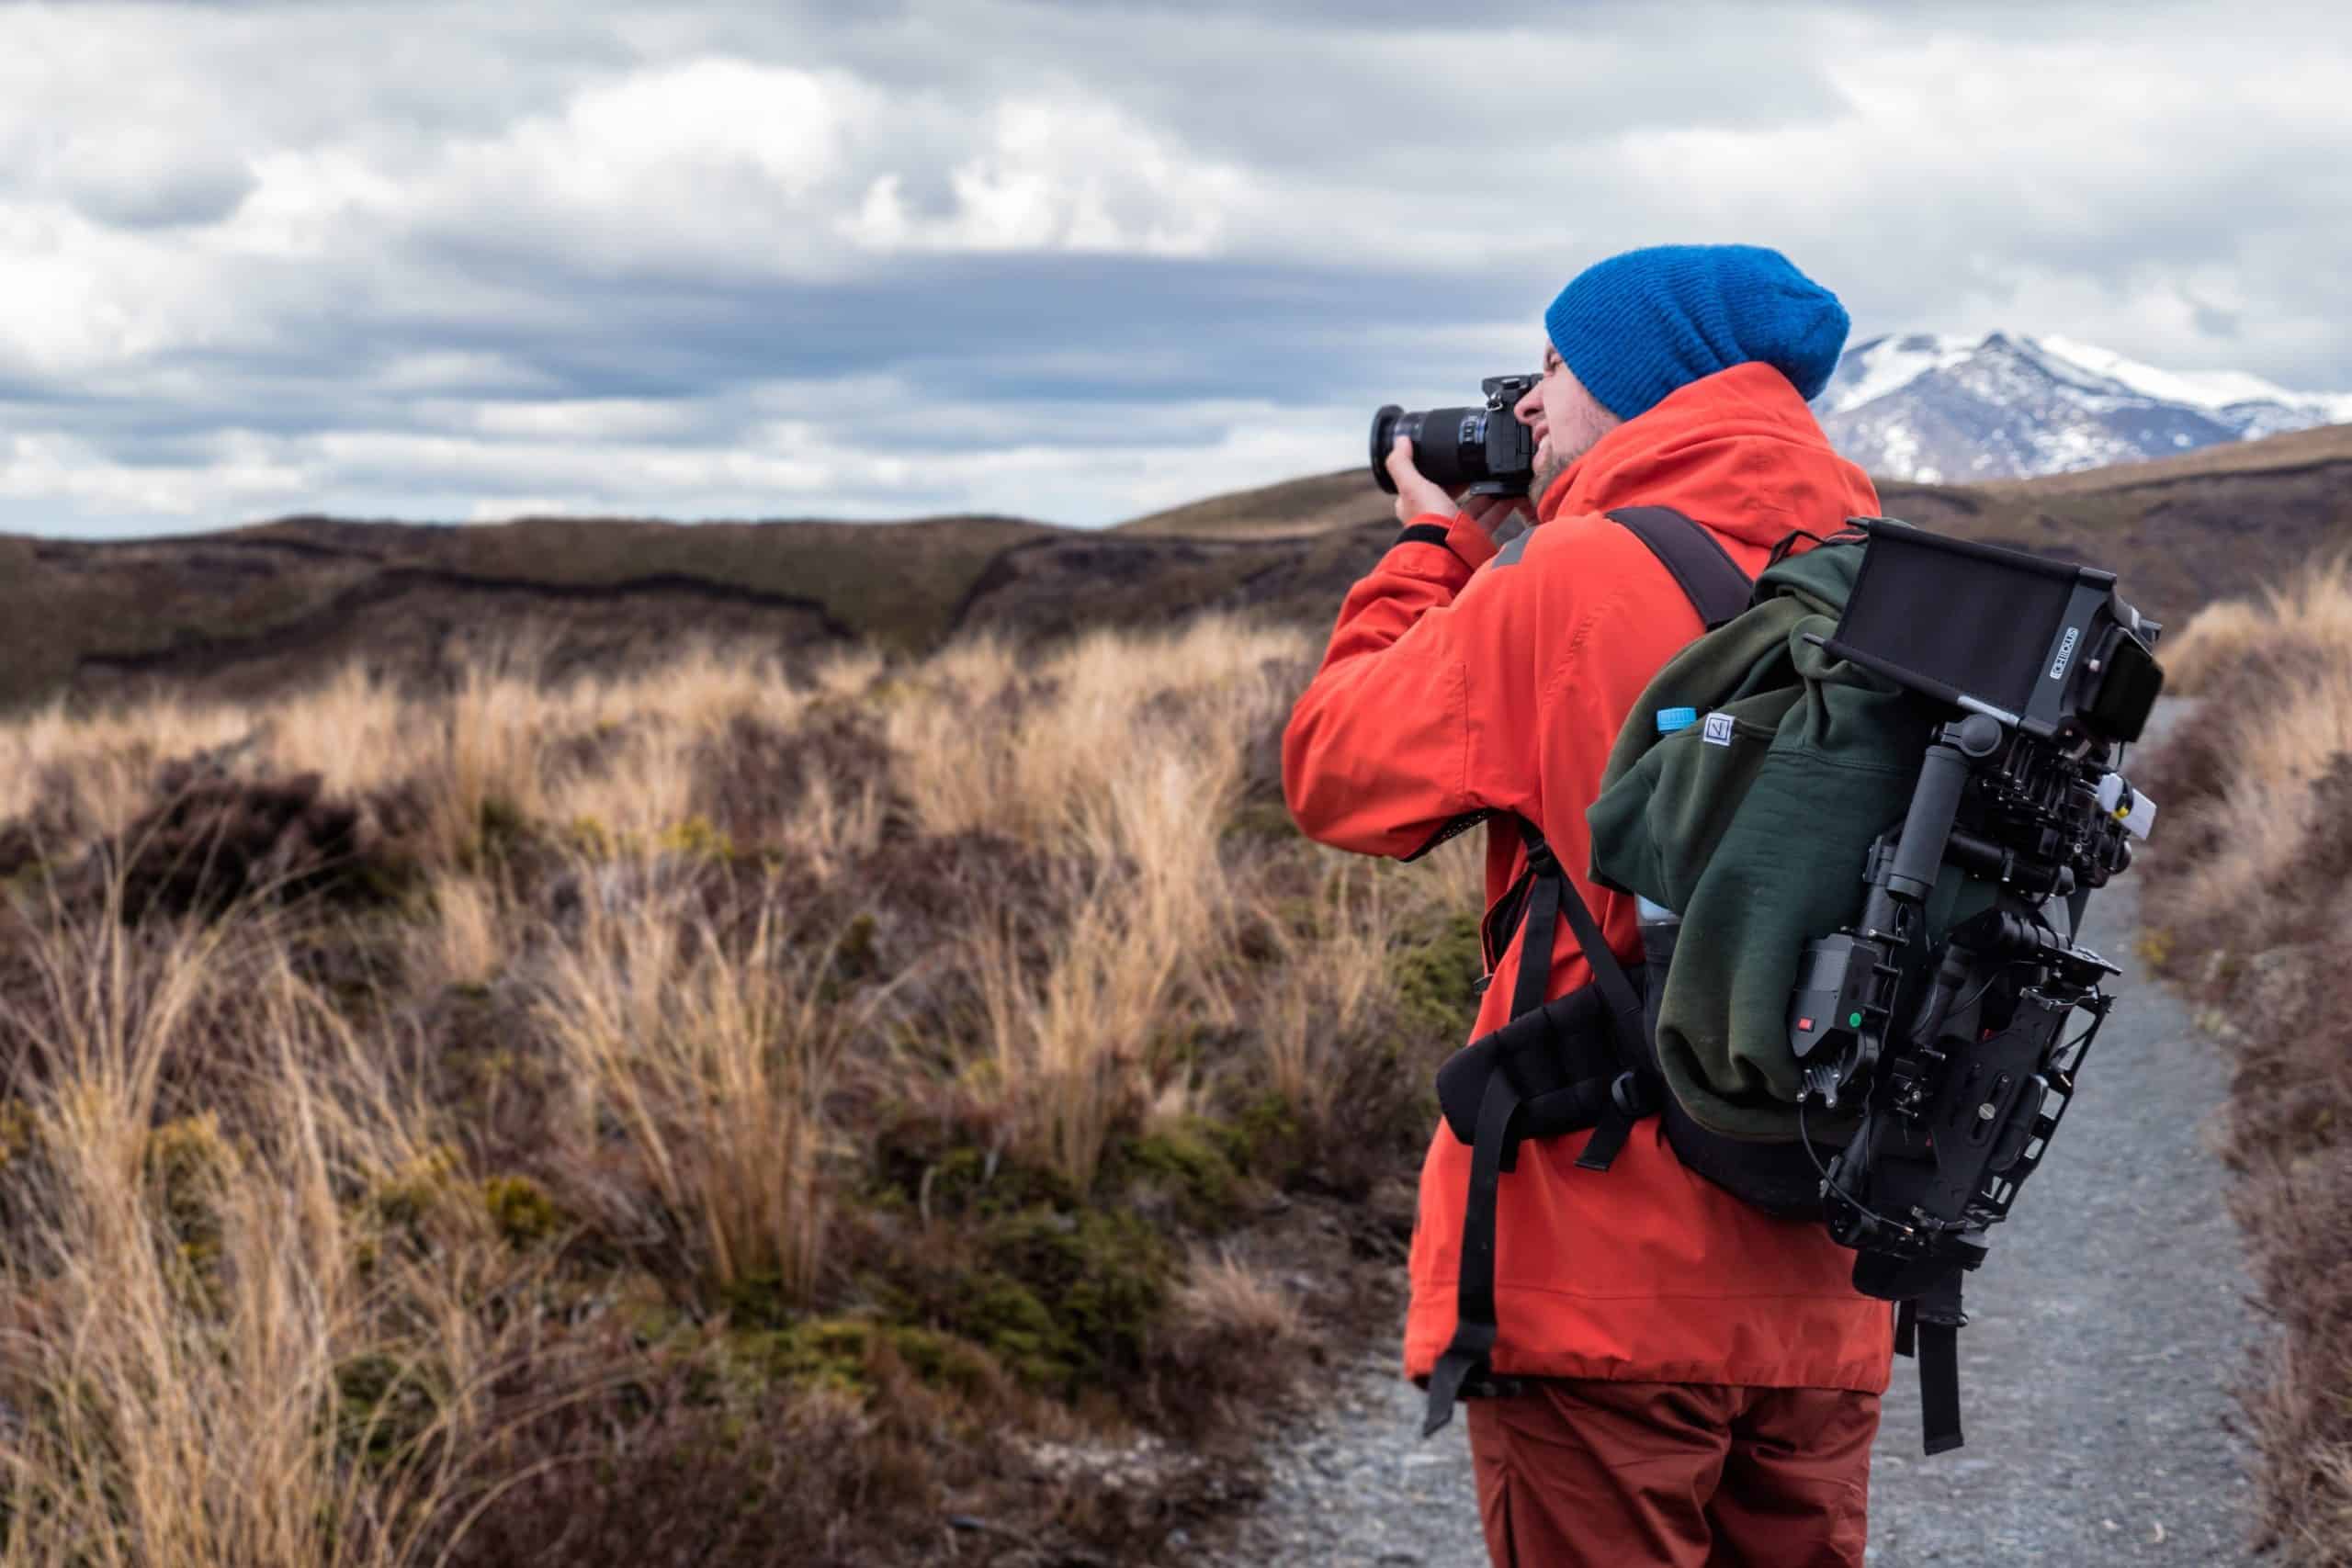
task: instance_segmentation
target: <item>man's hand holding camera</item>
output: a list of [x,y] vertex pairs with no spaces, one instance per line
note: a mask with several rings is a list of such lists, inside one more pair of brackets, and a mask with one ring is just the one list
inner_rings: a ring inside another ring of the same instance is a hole
[[1430,514],[1449,517],[1459,512],[1492,537],[1509,517],[1516,513],[1533,521],[1532,504],[1523,496],[1478,495],[1460,499],[1419,472],[1415,466],[1412,440],[1400,434],[1395,441],[1384,463],[1396,491],[1395,512],[1400,525],[1408,525],[1417,517]]

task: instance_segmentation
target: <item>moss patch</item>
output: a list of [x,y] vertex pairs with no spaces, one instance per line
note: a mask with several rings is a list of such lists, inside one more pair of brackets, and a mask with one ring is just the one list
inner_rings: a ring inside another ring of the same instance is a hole
[[660,851],[695,860],[727,861],[735,857],[735,846],[729,835],[714,825],[707,816],[695,815],[659,834],[656,846]]
[[1164,1301],[1171,1271],[1166,1245],[1156,1232],[1131,1213],[1088,1211],[1069,1215],[1035,1208],[993,1221],[983,1240],[983,1253],[989,1268],[1005,1280],[1027,1288],[1045,1307],[1052,1332],[1028,1359],[1034,1370],[1049,1373],[1041,1382],[1071,1393],[1141,1365],[1148,1327]]
[[993,1215],[974,1228],[934,1230],[934,1242],[894,1261],[890,1277],[868,1281],[868,1293],[880,1302],[884,1319],[949,1334],[980,1348],[996,1365],[1033,1390],[1066,1399],[1117,1382],[1142,1366],[1149,1331],[1163,1306],[1174,1274],[1168,1243],[1137,1214],[1089,1209],[1073,1213],[1037,1206]]
[[220,1132],[216,1115],[209,1111],[162,1124],[150,1133],[143,1153],[144,1172],[175,1252],[183,1282],[198,1300],[211,1301],[220,1279],[223,1236],[220,1200],[240,1165],[236,1150]]
[[1238,1209],[1242,1179],[1217,1126],[1196,1118],[1188,1118],[1125,1141],[1115,1147],[1105,1166],[1114,1183],[1124,1186],[1143,1185],[1159,1189],[1176,1200],[1178,1217],[1190,1227],[1215,1232],[1230,1225]]
[[878,1179],[882,1190],[899,1203],[913,1206],[931,1217],[994,1216],[1034,1207],[1068,1209],[1078,1207],[1080,1196],[1065,1179],[1046,1168],[1028,1165],[1009,1156],[969,1145],[945,1146],[952,1131],[910,1121],[885,1136],[880,1146]]
[[403,1233],[411,1242],[423,1243],[432,1216],[462,1203],[468,1195],[459,1179],[464,1158],[455,1148],[436,1145],[369,1188],[365,1203],[369,1213],[389,1231]]
[[1467,913],[1452,915],[1406,945],[1396,957],[1392,974],[1399,1008],[1411,1028],[1441,1037],[1451,1046],[1464,1043],[1476,1021],[1479,1001],[1472,988],[1484,971],[1479,919]]
[[518,1176],[502,1176],[491,1178],[483,1187],[484,1202],[494,1229],[512,1246],[526,1248],[552,1237],[562,1225],[562,1214],[542,1188],[528,1178]]
[[862,911],[852,917],[843,927],[832,955],[832,970],[844,981],[855,982],[876,978],[880,972],[880,960],[876,949],[876,919],[871,912]]
[[339,1450],[373,1466],[392,1461],[424,1438],[434,1427],[442,1402],[429,1376],[418,1366],[385,1353],[367,1353],[348,1359],[335,1369],[336,1397],[334,1416]]
[[1234,1164],[1282,1185],[1289,1185],[1299,1173],[1308,1131],[1297,1108],[1281,1094],[1269,1089],[1250,1099],[1238,1110],[1231,1123],[1219,1128],[1218,1134]]
[[865,1317],[836,1316],[808,1319],[742,1339],[739,1348],[753,1356],[765,1377],[832,1389],[863,1401],[871,1399],[894,1364],[927,1386],[947,1390],[976,1400],[1001,1384],[998,1370],[984,1353],[972,1345],[943,1333],[911,1325],[889,1324]]

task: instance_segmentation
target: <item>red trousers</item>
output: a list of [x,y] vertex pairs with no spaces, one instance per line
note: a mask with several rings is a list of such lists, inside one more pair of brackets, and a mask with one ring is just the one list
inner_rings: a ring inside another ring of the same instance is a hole
[[1859,1568],[1864,1560],[1869,1461],[1879,1418],[1879,1396],[1845,1391],[1544,1379],[1517,1397],[1480,1400],[1466,1406],[1481,1515],[1490,1557],[1498,1568],[1627,1568],[1639,1563],[1700,1568]]

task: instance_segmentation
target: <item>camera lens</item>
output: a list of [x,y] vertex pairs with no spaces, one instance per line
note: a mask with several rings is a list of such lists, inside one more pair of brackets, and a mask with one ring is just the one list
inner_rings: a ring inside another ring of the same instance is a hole
[[1376,485],[1385,493],[1396,494],[1395,484],[1386,468],[1386,460],[1396,438],[1401,434],[1413,441],[1418,450],[1424,414],[1408,412],[1400,405],[1389,404],[1382,407],[1373,418],[1370,443],[1370,464]]
[[1487,409],[1463,407],[1408,412],[1396,405],[1385,405],[1374,417],[1369,452],[1375,483],[1387,494],[1396,491],[1385,465],[1396,440],[1400,434],[1412,442],[1414,465],[1422,475],[1451,491],[1489,478],[1487,457]]

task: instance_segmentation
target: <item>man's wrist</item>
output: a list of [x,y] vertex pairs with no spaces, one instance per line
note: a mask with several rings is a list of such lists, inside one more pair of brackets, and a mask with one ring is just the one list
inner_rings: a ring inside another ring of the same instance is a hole
[[1429,546],[1443,551],[1466,572],[1475,570],[1496,553],[1496,544],[1476,519],[1460,512],[1451,515],[1433,512],[1415,515],[1401,530],[1391,548],[1400,549],[1409,546]]
[[1465,513],[1457,511],[1451,518],[1443,518],[1433,515],[1415,520],[1423,523],[1441,523],[1446,527],[1446,546],[1468,566],[1475,570],[1498,552],[1498,545],[1484,525]]

